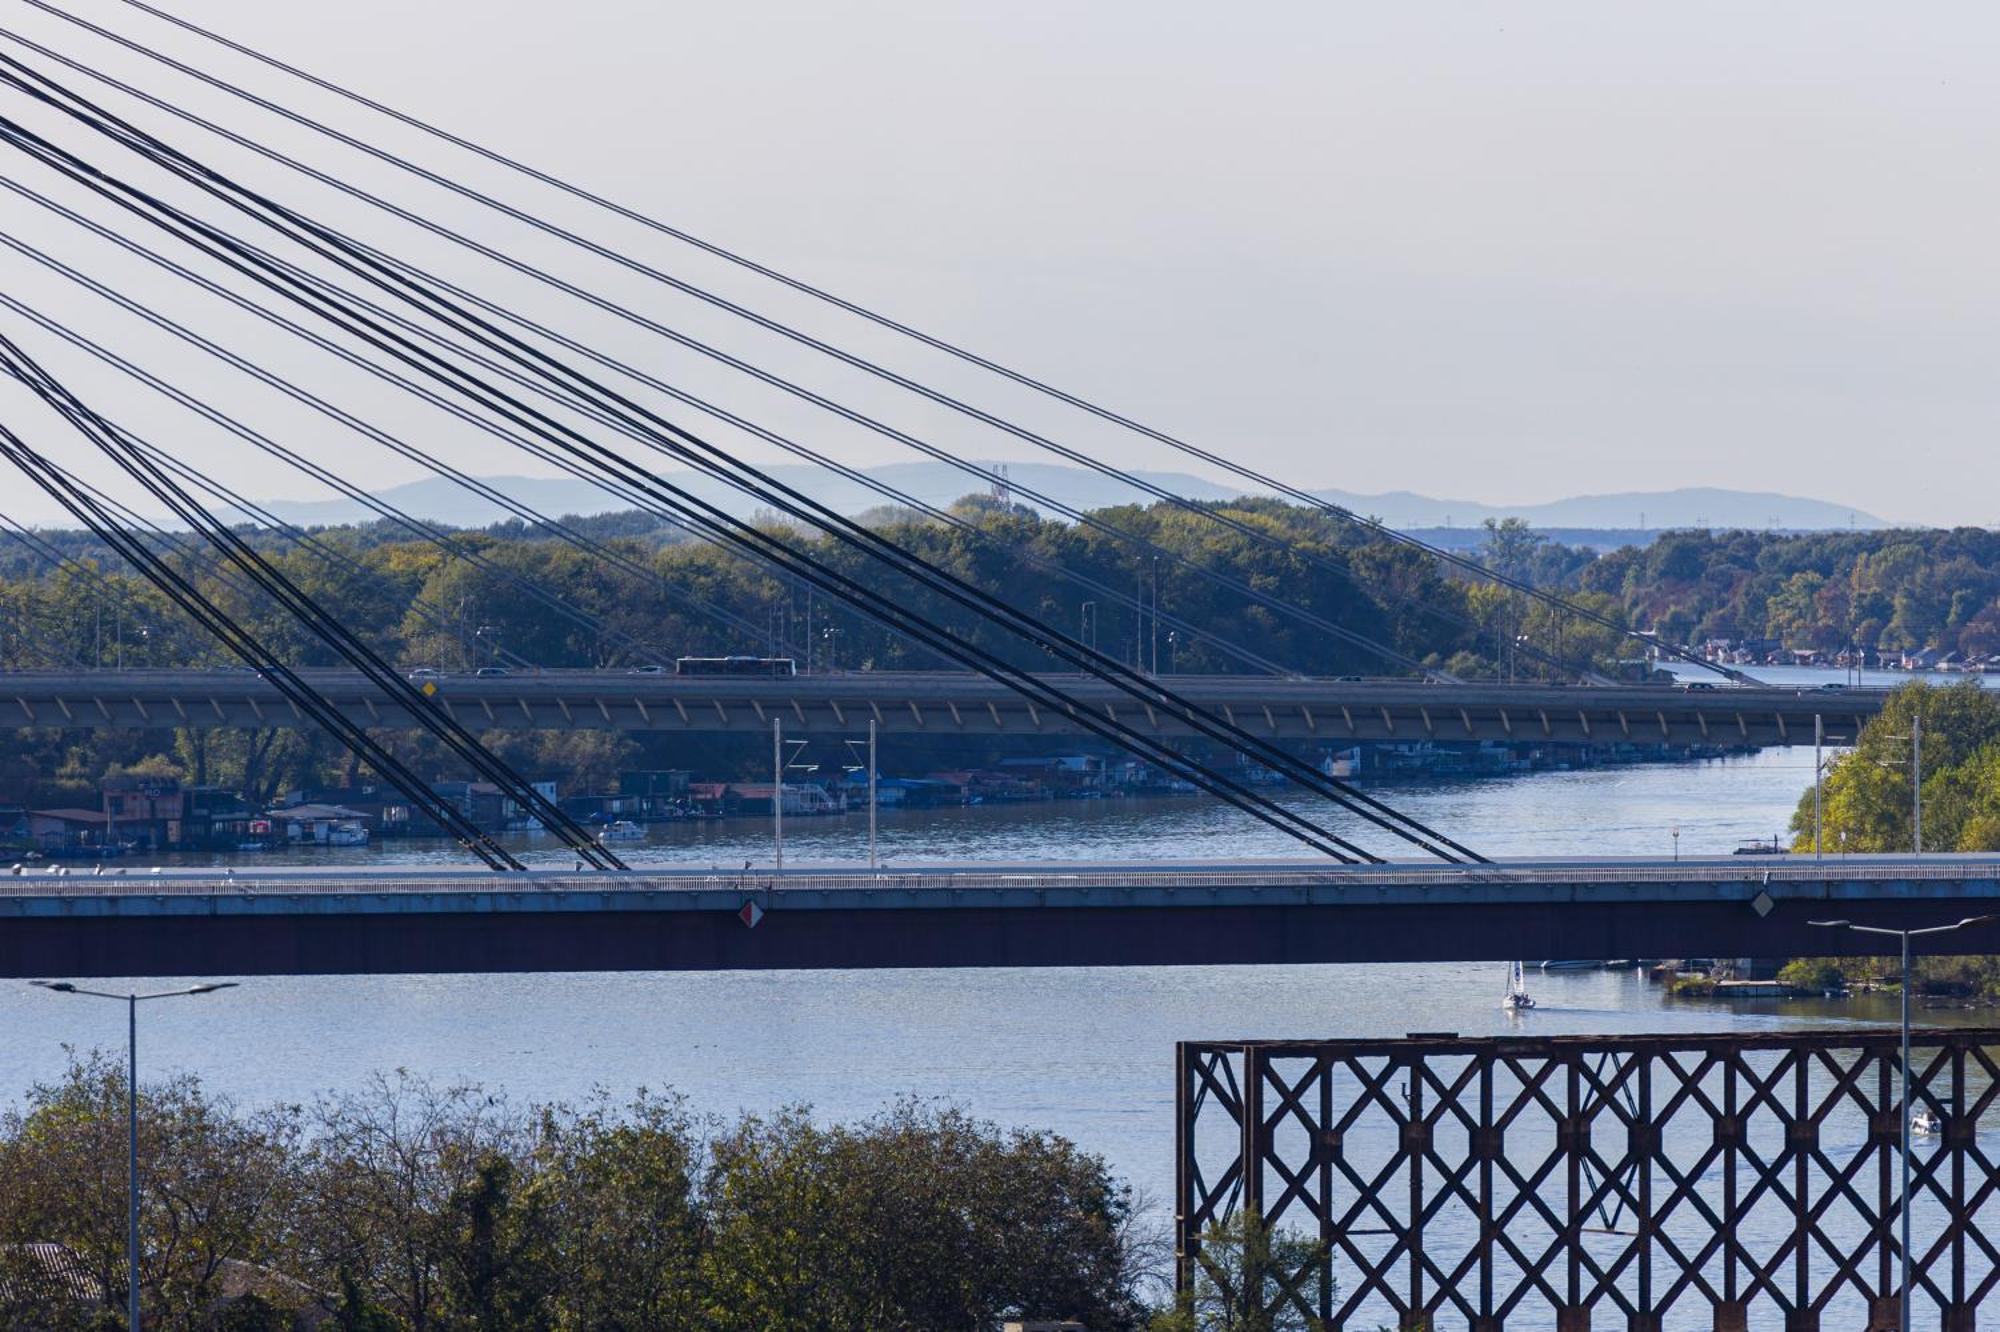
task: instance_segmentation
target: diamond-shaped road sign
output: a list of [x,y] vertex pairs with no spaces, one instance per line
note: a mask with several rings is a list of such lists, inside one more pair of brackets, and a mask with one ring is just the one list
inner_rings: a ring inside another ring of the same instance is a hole
[[754,929],[765,915],[764,909],[755,901],[751,900],[744,903],[737,914],[746,927]]

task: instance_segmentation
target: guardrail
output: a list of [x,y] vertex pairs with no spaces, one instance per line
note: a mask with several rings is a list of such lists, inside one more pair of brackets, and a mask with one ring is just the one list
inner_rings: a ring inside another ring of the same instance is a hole
[[345,896],[429,894],[660,893],[724,890],[765,893],[849,891],[919,892],[1078,889],[1369,889],[1474,886],[1725,884],[1776,885],[1835,881],[1849,883],[2000,881],[2000,861],[1878,862],[1832,858],[1812,860],[1788,856],[1748,863],[1687,862],[1656,865],[1587,865],[1354,868],[1111,869],[1101,870],[832,871],[600,872],[534,872],[522,876],[450,874],[316,877],[215,874],[55,874],[31,871],[0,880],[0,897]]

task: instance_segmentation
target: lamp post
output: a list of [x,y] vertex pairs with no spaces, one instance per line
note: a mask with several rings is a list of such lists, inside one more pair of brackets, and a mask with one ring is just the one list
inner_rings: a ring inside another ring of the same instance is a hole
[[1677,825],[1673,825],[1670,830],[1673,843],[1673,858],[1675,863],[1678,863],[1678,844],[1681,830]]
[[[1911,719],[1911,731],[1907,736],[1892,735],[1885,738],[1893,741],[1908,740],[1911,745],[1911,757],[1909,761],[1912,779],[1913,854],[1920,857],[1923,851],[1921,786],[1922,782],[1921,755],[1921,715],[1913,712]],[[1878,765],[1889,767],[1901,766],[1901,761],[1874,760]]]
[[1860,925],[1847,920],[1809,920],[1808,925],[1823,928],[1840,928],[1860,933],[1893,936],[1900,939],[1901,967],[1899,1094],[1900,1135],[1900,1174],[1899,1207],[1901,1224],[1899,1328],[1910,1329],[1911,1268],[1910,1125],[1909,1080],[1910,1052],[1910,994],[1912,986],[1911,938],[1917,936],[1947,933],[1997,919],[1991,914],[1960,919],[1954,924],[1910,929]]
[[144,1001],[205,994],[235,987],[235,982],[207,983],[177,990],[144,994],[134,993],[120,994],[82,989],[69,982],[33,981],[32,985],[52,992],[110,999],[125,1003],[128,1009],[128,1217],[127,1242],[128,1289],[128,1332],[141,1332],[139,1219],[140,1203],[138,1155],[136,1024],[137,1004]]
[[1912,748],[1913,844],[1914,854],[1920,857],[1923,849],[1921,788],[1922,780],[1921,753],[1921,713],[1912,712],[1912,728],[1910,737]]
[[1813,795],[1813,851],[1816,859],[1822,858],[1822,786],[1824,770],[1823,751],[1823,725],[1821,713],[1814,716],[1814,769],[1815,773]]

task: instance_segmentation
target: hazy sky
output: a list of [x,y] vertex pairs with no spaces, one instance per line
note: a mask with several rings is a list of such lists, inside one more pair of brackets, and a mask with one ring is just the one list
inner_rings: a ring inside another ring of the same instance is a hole
[[[1556,2],[1516,5],[1085,3],[754,3],[160,0],[184,13],[674,221],[1299,483],[1528,503],[1574,493],[1712,485],[1806,493],[1899,519],[1943,523],[2000,520],[1999,382],[1988,367],[2000,338],[2000,268],[1992,259],[2000,185],[2000,12],[1975,4]],[[579,314],[578,331],[736,404],[724,376],[683,365],[631,328]],[[561,215],[660,265],[725,280],[668,242],[570,208]],[[1028,450],[927,410],[901,418],[978,457],[1027,457]],[[811,413],[773,406],[784,426],[863,462],[906,456],[880,440],[816,430]],[[1186,466],[1155,447],[1075,426],[1077,441],[1131,465]],[[669,296],[600,267],[576,271],[678,325]],[[0,0],[5,26],[99,49],[17,0]],[[131,32],[159,32],[115,0],[62,0]],[[14,291],[55,292],[18,257],[0,254],[0,284]],[[258,494],[311,495],[309,485],[245,465]],[[230,445],[163,424],[194,458],[221,459]],[[808,318],[757,283],[731,278],[731,294]],[[1072,426],[1005,393],[987,395],[1053,432]],[[972,393],[979,384],[896,349],[904,364]],[[820,318],[815,326],[889,355],[895,345]],[[870,406],[890,399],[851,379],[821,379]],[[5,198],[7,229],[29,209]],[[383,482],[415,474],[385,460]]]

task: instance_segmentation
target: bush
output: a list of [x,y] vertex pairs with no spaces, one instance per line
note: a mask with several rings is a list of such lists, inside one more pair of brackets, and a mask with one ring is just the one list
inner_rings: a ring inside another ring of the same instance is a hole
[[1777,981],[1794,989],[1821,993],[1846,989],[1847,977],[1841,958],[1800,958],[1787,962],[1777,973]]
[[[908,1101],[858,1125],[819,1125],[802,1107],[725,1124],[693,1117],[677,1099],[641,1094],[628,1104],[516,1107],[498,1095],[396,1075],[306,1108],[245,1115],[184,1077],[140,1090],[144,1325],[159,1332],[277,1332],[307,1305],[339,1332],[784,1332],[856,1327],[886,1332],[986,1332],[1006,1314],[1077,1319],[1096,1332],[1138,1329],[1145,1320],[1131,1197],[1100,1160],[1055,1135],[1004,1130],[954,1109]],[[114,1061],[85,1058],[0,1123],[0,1323],[39,1332],[118,1326],[125,1297],[124,1081]],[[73,1258],[82,1282],[31,1281],[23,1257],[52,1251]]]

